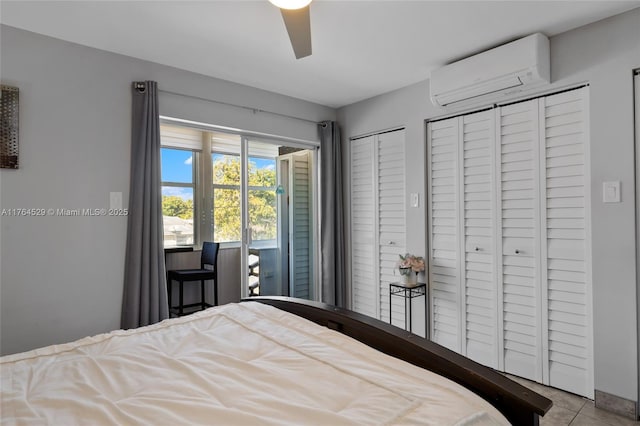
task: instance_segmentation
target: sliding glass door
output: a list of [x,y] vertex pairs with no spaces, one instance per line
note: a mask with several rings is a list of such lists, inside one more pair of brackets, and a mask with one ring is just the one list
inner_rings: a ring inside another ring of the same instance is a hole
[[314,143],[265,135],[246,133],[200,124],[190,126],[165,118],[161,127],[162,155],[162,186],[165,247],[186,246],[199,248],[204,241],[219,242],[222,251],[218,258],[221,283],[230,300],[257,295],[283,295],[318,300],[318,236],[318,196],[317,180],[318,148]]
[[267,295],[291,296],[308,299],[317,298],[315,261],[316,255],[315,245],[317,228],[316,210],[316,150],[289,146],[280,141],[263,140],[242,138],[242,220],[243,226],[242,263],[243,275],[242,296]]

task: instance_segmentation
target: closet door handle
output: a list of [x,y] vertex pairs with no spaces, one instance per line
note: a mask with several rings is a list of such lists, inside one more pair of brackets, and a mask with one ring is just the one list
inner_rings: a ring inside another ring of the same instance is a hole
[[388,241],[388,245],[395,245],[395,242],[393,241]]
[[476,252],[480,251],[480,248],[479,247],[475,247],[474,249]]
[[521,253],[520,250],[516,249],[515,252],[516,256],[517,255]]

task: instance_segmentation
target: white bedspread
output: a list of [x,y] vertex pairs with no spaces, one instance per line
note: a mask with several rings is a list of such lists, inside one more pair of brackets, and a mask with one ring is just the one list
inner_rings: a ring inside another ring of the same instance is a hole
[[464,388],[444,378],[383,354],[343,335],[259,302],[226,305],[139,329],[114,332],[0,358],[2,424],[55,425],[236,425],[485,425],[508,424],[504,417],[488,403]]

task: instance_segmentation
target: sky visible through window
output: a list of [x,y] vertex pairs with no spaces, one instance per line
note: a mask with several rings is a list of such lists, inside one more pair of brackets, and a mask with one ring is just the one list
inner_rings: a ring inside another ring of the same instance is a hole
[[174,149],[162,148],[161,151],[161,160],[162,180],[167,182],[192,183],[192,163],[193,159],[191,151]]
[[[193,175],[193,155],[191,151],[165,148],[161,148],[161,164],[162,182],[192,183]],[[193,190],[189,188],[162,186],[162,196],[177,196],[185,200],[193,200]]]

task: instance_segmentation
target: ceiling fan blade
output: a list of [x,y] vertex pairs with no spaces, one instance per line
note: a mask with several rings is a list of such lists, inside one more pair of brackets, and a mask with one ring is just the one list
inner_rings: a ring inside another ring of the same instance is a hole
[[311,55],[312,52],[311,39],[310,18],[309,5],[303,8],[294,10],[281,9],[282,16],[296,57],[298,59]]

